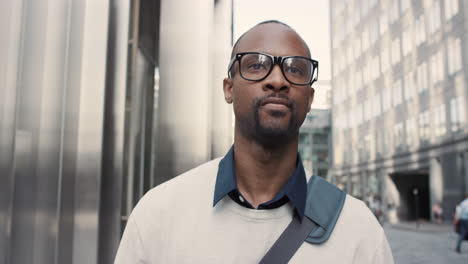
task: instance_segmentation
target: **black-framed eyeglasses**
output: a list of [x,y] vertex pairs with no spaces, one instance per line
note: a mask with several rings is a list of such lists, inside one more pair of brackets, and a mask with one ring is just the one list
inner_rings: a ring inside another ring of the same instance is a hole
[[228,71],[228,75],[231,79],[231,70],[235,62],[238,61],[240,76],[244,79],[250,81],[262,81],[270,74],[275,64],[279,64],[284,77],[289,82],[296,85],[311,85],[318,79],[318,61],[302,56],[274,56],[269,54],[258,52],[241,52],[243,53],[238,53],[230,60]]

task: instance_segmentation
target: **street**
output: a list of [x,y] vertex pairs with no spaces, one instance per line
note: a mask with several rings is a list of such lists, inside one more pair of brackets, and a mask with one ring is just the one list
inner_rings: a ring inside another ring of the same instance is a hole
[[457,237],[455,233],[451,231],[451,226],[446,225],[441,227],[434,225],[423,225],[418,228],[413,224],[401,224],[397,226],[392,226],[387,223],[384,228],[392,250],[394,258],[396,264],[468,264],[468,240],[462,244],[462,253],[458,254],[454,252]]

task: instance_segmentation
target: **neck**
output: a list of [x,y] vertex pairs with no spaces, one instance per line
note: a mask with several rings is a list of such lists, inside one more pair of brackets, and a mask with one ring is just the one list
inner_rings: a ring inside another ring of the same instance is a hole
[[285,184],[296,168],[298,145],[298,141],[297,137],[286,144],[277,147],[273,149],[268,149],[263,146],[236,133],[235,135],[234,152],[235,167],[237,183],[239,190],[255,209],[261,204],[271,200]]

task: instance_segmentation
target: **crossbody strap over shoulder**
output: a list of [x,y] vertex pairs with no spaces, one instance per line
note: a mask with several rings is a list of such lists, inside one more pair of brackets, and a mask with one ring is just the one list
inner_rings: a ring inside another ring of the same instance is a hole
[[273,245],[262,259],[259,264],[279,264],[288,263],[289,261],[305,240],[310,232],[316,227],[315,223],[307,217],[304,217],[301,222],[297,216],[295,215],[290,223]]
[[328,240],[337,222],[345,201],[346,193],[338,188],[334,185],[317,176],[312,176],[308,183],[307,199],[304,218],[303,216],[302,222],[296,214],[291,222],[262,259],[259,264],[287,264],[304,241],[313,244],[321,244]]

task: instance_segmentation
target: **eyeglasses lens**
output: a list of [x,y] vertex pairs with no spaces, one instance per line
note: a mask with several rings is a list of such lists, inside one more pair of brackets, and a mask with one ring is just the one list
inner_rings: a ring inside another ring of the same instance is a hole
[[247,54],[242,57],[241,64],[241,73],[244,78],[252,80],[259,80],[264,78],[269,72],[272,66],[273,62],[271,58],[262,54]]
[[[245,54],[241,59],[240,66],[241,64],[241,74],[243,78],[254,81],[263,79],[268,75],[270,71],[273,66],[273,62],[272,58],[263,54]],[[313,72],[313,67],[312,62],[304,58],[296,57],[285,58],[282,65],[285,77],[289,82],[302,85],[309,84],[312,78]]]
[[312,73],[312,63],[308,60],[303,58],[295,57],[291,57],[293,58],[288,58],[283,61],[283,71],[287,80],[293,83],[300,84],[307,84],[311,81]]

